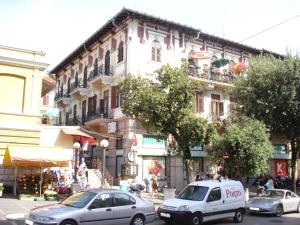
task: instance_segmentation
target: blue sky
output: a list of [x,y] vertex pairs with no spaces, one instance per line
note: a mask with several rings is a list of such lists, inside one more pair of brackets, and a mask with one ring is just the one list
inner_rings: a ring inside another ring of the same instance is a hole
[[[181,0],[109,0],[0,0],[0,25],[1,29],[0,40],[0,45],[4,45],[46,52],[46,60],[50,65],[48,69],[52,68],[62,60],[120,10],[125,7],[200,29],[204,32],[238,42],[256,33],[300,14],[300,0],[294,0]],[[285,54],[287,49],[295,53],[300,51],[300,16],[242,43],[258,48],[264,48],[278,53]]]

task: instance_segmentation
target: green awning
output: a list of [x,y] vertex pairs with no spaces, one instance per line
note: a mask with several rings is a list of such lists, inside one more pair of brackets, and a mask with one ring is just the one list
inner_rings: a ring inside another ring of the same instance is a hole
[[227,59],[221,58],[223,59],[214,60],[216,61],[212,62],[212,65],[216,67],[216,68],[220,68],[228,64],[229,64],[229,60]]

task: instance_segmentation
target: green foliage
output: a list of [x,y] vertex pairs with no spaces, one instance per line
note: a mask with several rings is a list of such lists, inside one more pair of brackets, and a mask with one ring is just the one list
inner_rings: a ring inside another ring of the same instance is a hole
[[297,134],[297,137],[300,133],[300,83],[300,62],[297,58],[289,57],[283,60],[277,59],[271,56],[259,56],[251,59],[248,74],[246,77],[241,77],[235,85],[234,94],[237,98],[240,106],[239,110],[246,115],[257,118],[259,120],[264,121],[267,126],[271,129],[272,133],[275,133],[290,138]]
[[221,163],[224,161],[223,157],[226,153],[229,157],[226,161],[226,171],[232,176],[238,175],[245,176],[256,176],[262,174],[268,170],[268,160],[271,156],[274,150],[274,149],[269,140],[269,131],[263,123],[256,120],[245,117],[238,118],[240,119],[233,120],[226,125],[224,133],[220,135],[215,136],[212,142],[212,147],[210,154],[216,163]]
[[178,149],[183,155],[185,159],[190,158],[190,147],[203,142],[206,134],[207,120],[196,115],[195,110],[195,93],[200,86],[188,77],[186,65],[180,68],[176,68],[166,65],[156,72],[156,80],[150,80],[140,77],[134,77],[130,75],[120,83],[120,91],[123,102],[122,107],[123,113],[139,120],[143,127],[150,133],[166,137],[171,134],[177,143]]

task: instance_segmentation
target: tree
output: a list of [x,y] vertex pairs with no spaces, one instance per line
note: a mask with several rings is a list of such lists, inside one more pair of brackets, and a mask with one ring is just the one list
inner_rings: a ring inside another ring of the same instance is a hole
[[167,138],[171,134],[174,138],[178,147],[177,151],[182,154],[187,174],[187,182],[190,182],[189,169],[189,163],[191,156],[190,147],[198,144],[203,143],[206,134],[207,120],[196,115],[194,103],[195,101],[195,92],[199,89],[199,85],[187,76],[187,69],[185,65],[180,68],[176,68],[166,65],[156,72],[157,76],[155,80],[150,80],[140,77],[134,77],[130,75],[120,83],[120,90],[122,101],[122,112],[126,115],[137,119],[146,130],[150,133]]
[[253,117],[264,122],[269,127],[271,134],[286,138],[291,143],[292,159],[292,171],[293,189],[295,190],[296,186],[295,181],[296,162],[298,145],[297,140],[300,136],[300,60],[296,57],[289,56],[283,59],[278,59],[271,56],[258,56],[251,59],[247,76],[240,78],[235,85],[234,94],[237,98],[240,112],[248,116]]
[[243,176],[257,176],[268,170],[268,160],[273,152],[273,148],[269,139],[269,132],[265,125],[260,121],[245,117],[242,117],[230,119],[228,123],[224,123],[224,133],[214,137],[212,141],[212,147],[210,151],[210,155],[214,161],[218,164],[224,163],[224,170],[230,177]]

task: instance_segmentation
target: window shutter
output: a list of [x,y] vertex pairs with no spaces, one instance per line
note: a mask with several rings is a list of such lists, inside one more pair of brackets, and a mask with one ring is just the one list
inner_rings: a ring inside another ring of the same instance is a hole
[[79,63],[79,72],[80,74],[83,70],[83,64],[81,63]]
[[112,45],[111,46],[114,51],[117,47],[117,40],[113,38],[112,41]]
[[88,100],[88,114],[89,116],[92,115],[92,111],[93,97],[89,97]]
[[93,65],[93,56],[89,55],[88,58],[88,65],[89,67]]
[[166,44],[168,49],[170,48],[170,35],[167,35],[164,39],[164,43]]
[[99,112],[103,114],[104,112],[104,108],[105,104],[104,99],[100,99],[100,108]]
[[43,105],[49,105],[49,95],[45,95],[43,98]]
[[104,56],[104,52],[103,48],[99,48],[98,56],[99,60],[102,60]]
[[97,100],[97,95],[94,95],[93,98],[93,113],[95,116],[96,112]]
[[112,86],[111,89],[111,108],[116,108],[116,92],[117,86]]
[[223,102],[219,102],[219,116],[223,116],[224,114],[224,103]]
[[74,77],[75,71],[74,69],[71,69],[71,79],[75,78]]
[[204,101],[203,92],[197,92],[196,102],[196,106],[197,112],[204,112]]
[[138,29],[138,37],[140,38],[140,42],[142,43],[144,36],[144,28],[141,26],[139,26]]

